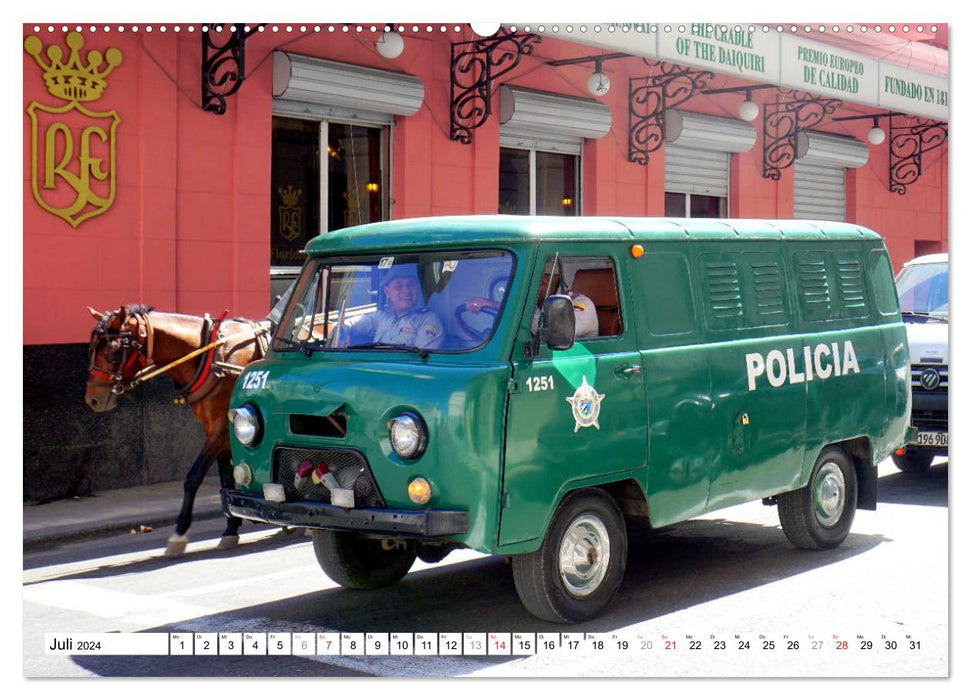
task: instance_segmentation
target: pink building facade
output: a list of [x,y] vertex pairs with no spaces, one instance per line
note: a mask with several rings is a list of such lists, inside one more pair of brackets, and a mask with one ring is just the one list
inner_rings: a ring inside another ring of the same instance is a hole
[[[300,263],[302,245],[315,235],[347,225],[394,218],[497,213],[614,216],[719,216],[737,218],[837,218],[874,229],[885,237],[895,269],[916,255],[948,249],[947,28],[928,24],[903,28],[840,25],[835,33],[800,27],[680,25],[503,26],[495,36],[482,37],[465,24],[401,24],[392,37],[373,24],[233,25],[27,25],[23,26],[24,373],[36,376],[35,363],[81,364],[72,392],[83,386],[84,350],[92,324],[86,305],[105,310],[136,300],[167,311],[261,318]],[[47,452],[25,436],[25,482]],[[64,408],[44,402],[24,407],[62,426]],[[128,480],[152,481],[173,476],[163,468]],[[879,57],[909,55],[906,65]]]

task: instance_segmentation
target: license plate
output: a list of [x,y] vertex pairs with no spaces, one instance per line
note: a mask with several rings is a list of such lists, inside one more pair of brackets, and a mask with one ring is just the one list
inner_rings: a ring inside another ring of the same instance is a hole
[[948,447],[948,433],[944,432],[918,432],[916,438],[912,444],[921,446],[944,447]]

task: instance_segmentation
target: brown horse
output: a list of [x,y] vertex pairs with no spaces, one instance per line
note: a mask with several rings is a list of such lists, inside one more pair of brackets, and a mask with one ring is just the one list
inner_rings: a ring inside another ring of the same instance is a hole
[[[177,403],[188,403],[206,433],[206,442],[184,480],[184,495],[174,534],[168,540],[165,556],[176,556],[185,552],[195,496],[213,460],[218,462],[222,488],[232,488],[233,480],[228,431],[229,427],[228,411],[231,394],[236,378],[246,364],[264,356],[269,325],[241,319],[226,320],[159,312],[141,305],[129,305],[102,314],[88,307],[89,312],[99,321],[92,332],[89,350],[90,364],[84,403],[97,412],[111,411],[116,405],[118,397],[138,384],[162,373],[168,374],[177,386]],[[227,526],[218,545],[222,550],[238,544],[239,518],[227,517]]]

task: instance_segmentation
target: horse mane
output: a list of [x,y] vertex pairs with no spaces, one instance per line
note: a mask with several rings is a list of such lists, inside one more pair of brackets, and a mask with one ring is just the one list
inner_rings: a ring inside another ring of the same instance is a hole
[[[153,311],[154,307],[139,303],[131,303],[119,307],[126,310],[126,316],[137,313],[142,314],[147,314]],[[96,325],[93,334],[102,333],[108,330],[108,325],[111,319],[115,316],[115,312],[106,312],[101,318]]]
[[127,310],[129,315],[134,314],[146,314],[151,313],[154,309],[154,307],[139,303],[132,303],[125,306]]

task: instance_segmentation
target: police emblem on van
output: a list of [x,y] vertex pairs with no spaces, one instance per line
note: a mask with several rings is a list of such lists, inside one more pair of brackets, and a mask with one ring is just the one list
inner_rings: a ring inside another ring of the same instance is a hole
[[572,405],[572,413],[576,422],[574,432],[578,432],[581,427],[594,427],[600,429],[598,421],[601,401],[606,397],[602,394],[598,394],[594,387],[589,385],[585,376],[583,376],[581,385],[576,391],[572,397],[564,399]]
[[856,354],[851,341],[845,341],[840,353],[840,343],[819,344],[814,347],[805,345],[802,349],[802,371],[798,371],[796,365],[796,350],[790,347],[784,351],[772,350],[764,356],[759,353],[748,353],[745,357],[748,380],[748,391],[756,390],[756,378],[765,375],[771,387],[779,387],[787,383],[794,384],[840,376],[860,372]]

